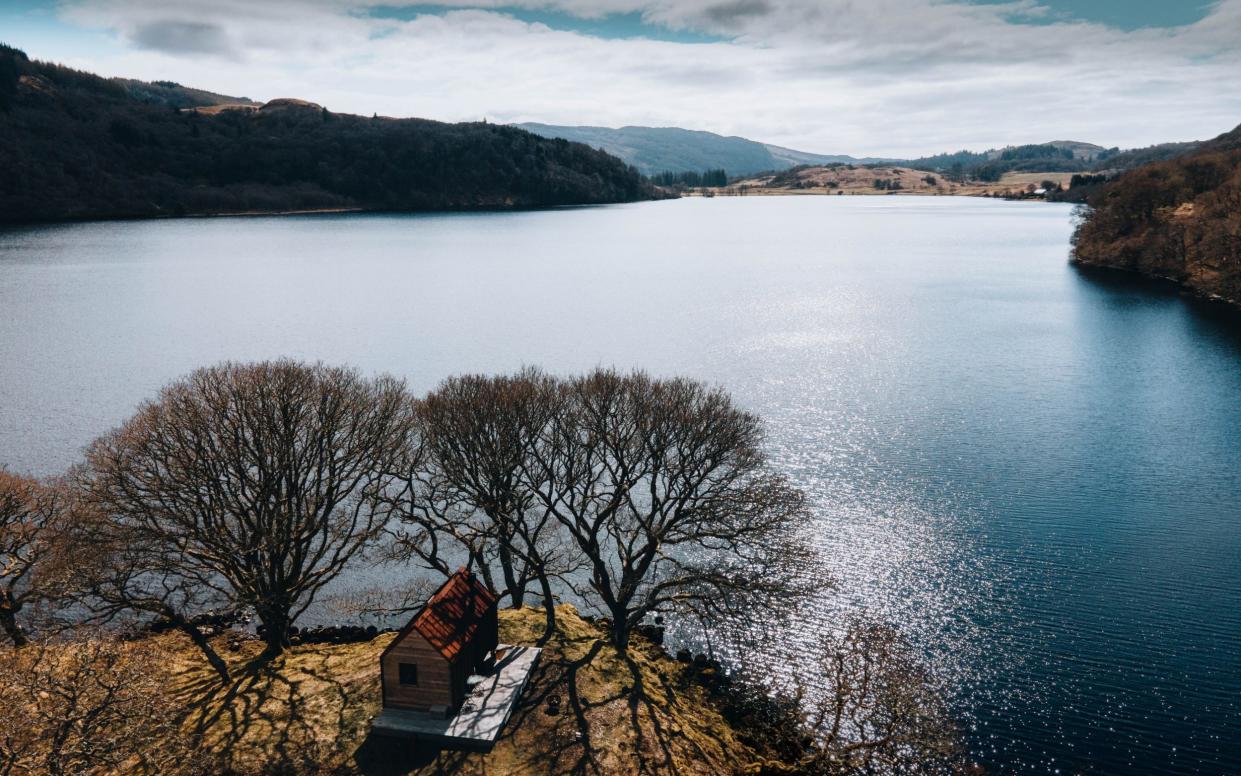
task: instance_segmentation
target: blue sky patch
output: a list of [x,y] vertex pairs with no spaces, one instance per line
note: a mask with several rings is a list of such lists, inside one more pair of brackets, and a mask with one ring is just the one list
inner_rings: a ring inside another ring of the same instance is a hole
[[[552,29],[573,32],[603,39],[646,39],[682,43],[709,43],[727,40],[721,37],[688,30],[678,30],[646,22],[639,12],[611,14],[597,18],[584,18],[560,11],[502,6],[491,8],[480,7],[476,9],[500,13],[527,23],[541,23]],[[373,6],[368,8],[366,15],[371,18],[384,19],[409,20],[422,15],[442,15],[451,11],[462,10],[467,7],[428,4],[405,6]]]
[[35,59],[46,59],[52,57],[54,52],[72,50],[74,54],[84,56],[100,56],[114,49],[112,41],[97,30],[85,29],[66,24],[58,17],[56,4],[50,0],[0,0],[0,42],[17,47]]
[[[1049,13],[1042,16],[1016,15],[1012,21],[1024,23],[1045,24],[1076,21],[1092,22],[1127,31],[1148,28],[1167,28],[1192,24],[1206,17],[1216,3],[1203,0],[1039,0],[1039,5],[1049,9]],[[1008,2],[1010,0],[970,0],[982,4],[994,4]]]

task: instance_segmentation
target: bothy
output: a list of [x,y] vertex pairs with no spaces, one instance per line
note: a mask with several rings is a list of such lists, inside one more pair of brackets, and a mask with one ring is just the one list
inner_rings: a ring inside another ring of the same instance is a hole
[[446,716],[459,710],[468,692],[468,680],[471,675],[488,673],[492,668],[498,643],[497,597],[475,576],[463,568],[452,575],[400,632],[381,657],[383,707],[436,713]]

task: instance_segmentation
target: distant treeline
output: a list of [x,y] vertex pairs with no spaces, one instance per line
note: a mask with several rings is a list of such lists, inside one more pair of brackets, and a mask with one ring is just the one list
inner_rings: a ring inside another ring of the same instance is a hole
[[679,172],[665,171],[649,176],[648,181],[659,186],[676,188],[681,187],[691,188],[698,187],[722,187],[728,185],[728,176],[726,170],[722,169],[710,169],[700,172]]
[[1095,187],[1074,240],[1074,260],[1080,264],[1127,270],[1174,280],[1204,295],[1217,296],[1241,305],[1241,126],[1215,139],[1198,145],[1198,151],[1179,158],[1145,165]]
[[294,100],[203,110],[184,108],[219,97],[164,81],[155,84],[107,79],[53,64],[34,61],[18,50],[0,45],[0,210],[0,222],[338,208],[421,210],[531,207],[630,201],[655,195],[636,170],[614,157],[581,144],[542,138],[520,129],[483,123],[450,124],[418,119],[390,119],[333,113],[322,107]]
[[1120,173],[1112,172],[1101,172],[1099,173],[1076,173],[1071,176],[1068,187],[1043,187],[1048,189],[1047,199],[1051,201],[1067,202],[1080,204],[1084,204],[1108,182],[1116,177]]
[[1119,152],[1119,149],[1108,149],[1088,158],[1076,158],[1071,148],[1042,144],[1010,147],[999,151],[973,152],[964,150],[911,160],[907,164],[912,168],[938,172],[948,179],[957,182],[972,180],[987,182],[997,182],[1005,173],[1028,171],[1034,172],[1051,171],[1069,172],[1093,170],[1098,163]]
[[1145,148],[1122,151],[1116,147],[1078,154],[1071,147],[1051,144],[1024,145],[983,152],[974,152],[965,150],[909,160],[906,165],[915,169],[937,172],[953,182],[967,181],[996,182],[1007,172],[1077,172],[1084,173],[1121,171],[1152,162],[1175,158],[1191,151],[1201,144],[1195,142],[1159,144]]
[[1074,174],[1070,179],[1070,188],[1106,183],[1109,179],[1108,174]]
[[1176,158],[1192,152],[1203,146],[1201,141],[1164,143],[1141,148],[1127,150],[1108,158],[1104,164],[1095,165],[1097,170],[1123,171],[1144,165]]

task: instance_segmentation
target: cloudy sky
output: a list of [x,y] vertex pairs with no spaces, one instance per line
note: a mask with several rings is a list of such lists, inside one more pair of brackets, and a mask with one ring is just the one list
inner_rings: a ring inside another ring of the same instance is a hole
[[734,134],[814,152],[899,156],[1067,138],[1124,147],[1213,136],[1241,123],[1241,0],[521,0],[447,0],[439,4],[330,0],[0,0],[0,39],[32,55],[111,76],[164,79],[261,100],[293,95],[345,112],[453,120],[534,121],[565,124],[678,126]]

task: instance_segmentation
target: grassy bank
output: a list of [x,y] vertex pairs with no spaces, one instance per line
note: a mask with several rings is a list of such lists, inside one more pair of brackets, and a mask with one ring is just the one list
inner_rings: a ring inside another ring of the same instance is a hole
[[[380,708],[378,656],[393,636],[388,634],[363,644],[298,646],[261,671],[246,668],[262,646],[257,641],[228,656],[235,671],[234,682],[224,687],[190,647],[174,636],[157,637],[167,656],[168,688],[185,714],[181,727],[187,739],[197,740],[195,756],[178,772],[191,773],[205,762],[238,773],[282,772],[352,774],[557,774],[580,773],[617,774],[718,774],[747,772],[760,759],[721,715],[693,669],[670,658],[655,646],[636,642],[626,662],[606,643],[603,633],[568,607],[561,607],[558,631],[550,641],[511,722],[492,754],[421,752],[406,744],[369,736],[369,722]],[[513,643],[533,643],[542,632],[542,612],[530,609],[500,612],[501,640]],[[561,697],[561,713],[549,716],[546,700],[554,695]]]
[[[744,194],[748,196],[865,195],[899,195],[1016,196],[1027,191],[1030,186],[1040,187],[1047,180],[1067,188],[1073,173],[1064,172],[1006,172],[998,182],[953,182],[939,174],[897,166],[885,167],[832,166],[802,168],[777,174],[767,174],[733,182],[728,186],[709,190],[716,195]],[[882,182],[883,188],[877,187],[876,182]],[[898,182],[900,188],[891,188]],[[690,190],[691,197],[698,192]]]

